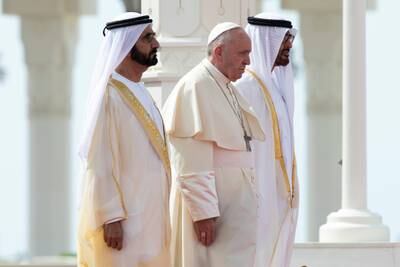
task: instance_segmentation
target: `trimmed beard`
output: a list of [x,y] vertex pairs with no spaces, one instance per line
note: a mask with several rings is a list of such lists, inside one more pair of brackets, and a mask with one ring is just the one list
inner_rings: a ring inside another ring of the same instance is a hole
[[148,56],[138,50],[137,50],[136,46],[133,46],[130,53],[131,57],[131,59],[142,65],[147,66],[149,67],[157,64],[158,63],[157,54],[156,55],[157,49],[154,49],[150,52]]

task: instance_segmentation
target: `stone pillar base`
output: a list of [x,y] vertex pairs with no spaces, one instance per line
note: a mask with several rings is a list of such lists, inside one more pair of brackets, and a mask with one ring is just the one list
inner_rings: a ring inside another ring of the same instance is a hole
[[337,212],[331,213],[327,218],[327,223],[321,226],[319,232],[319,238],[320,242],[340,243],[361,242],[387,242],[390,238],[389,228],[382,224],[382,219],[380,215],[371,212],[367,210],[346,209],[342,209]]

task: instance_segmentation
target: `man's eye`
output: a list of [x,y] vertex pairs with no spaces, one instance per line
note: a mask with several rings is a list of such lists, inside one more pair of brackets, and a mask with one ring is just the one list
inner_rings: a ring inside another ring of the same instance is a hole
[[153,34],[149,35],[146,35],[144,39],[148,42],[151,42],[153,40],[154,36]]

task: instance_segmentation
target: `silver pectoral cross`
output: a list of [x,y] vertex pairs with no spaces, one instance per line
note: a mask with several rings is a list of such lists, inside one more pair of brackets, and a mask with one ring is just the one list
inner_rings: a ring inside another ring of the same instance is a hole
[[251,146],[250,142],[252,139],[251,137],[246,134],[245,133],[244,138],[246,145],[246,150],[250,152],[251,150]]

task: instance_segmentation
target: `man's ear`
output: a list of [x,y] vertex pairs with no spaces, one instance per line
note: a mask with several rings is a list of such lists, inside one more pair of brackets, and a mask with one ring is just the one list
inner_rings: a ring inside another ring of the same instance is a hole
[[216,59],[220,62],[222,61],[222,51],[223,53],[222,45],[220,45],[214,48],[214,55]]

